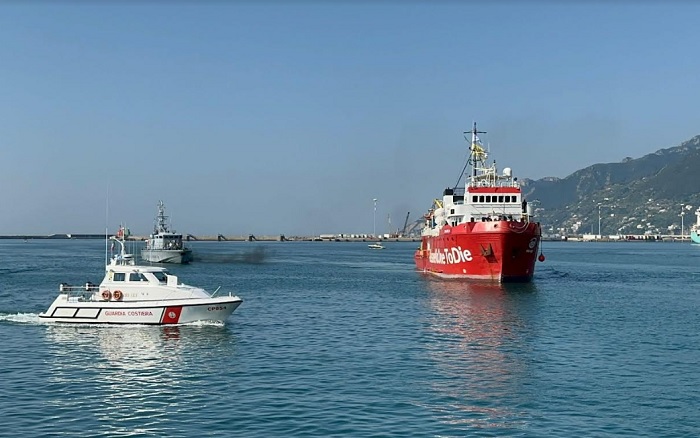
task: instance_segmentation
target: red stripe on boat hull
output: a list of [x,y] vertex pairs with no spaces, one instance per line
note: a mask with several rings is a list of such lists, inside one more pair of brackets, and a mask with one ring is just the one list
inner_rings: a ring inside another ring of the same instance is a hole
[[166,307],[161,320],[161,324],[177,324],[179,321],[183,306],[172,306],[170,307]]

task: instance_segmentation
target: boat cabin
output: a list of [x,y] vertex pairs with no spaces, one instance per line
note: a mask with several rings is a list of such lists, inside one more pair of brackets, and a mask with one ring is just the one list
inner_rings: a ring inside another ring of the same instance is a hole
[[442,227],[448,225],[453,227],[466,223],[498,221],[508,221],[529,222],[531,217],[531,211],[522,195],[520,184],[512,174],[512,169],[507,167],[499,174],[494,160],[489,166],[486,162],[489,153],[483,146],[477,135],[484,132],[478,130],[474,122],[469,157],[467,164],[471,166],[471,170],[466,175],[466,182],[464,187],[448,188],[444,190],[442,200],[436,199],[433,208],[425,215],[426,225],[423,231],[424,235],[436,235]]
[[133,255],[129,254],[116,254],[106,268],[106,273],[100,287],[141,287],[149,285],[159,286],[177,286],[183,284],[178,282],[178,277],[174,275],[168,274],[166,268],[151,266],[136,265]]
[[443,193],[442,200],[435,200],[433,210],[426,218],[431,228],[447,225],[454,226],[467,222],[483,222],[499,220],[518,221],[529,221],[530,214],[516,178],[512,177],[511,168],[505,168],[500,176],[495,173],[495,165],[488,172],[470,179],[464,187],[454,188],[446,188]]
[[164,233],[157,234],[152,234],[146,243],[146,249],[151,250],[182,250],[184,246],[183,245],[183,238],[182,234]]

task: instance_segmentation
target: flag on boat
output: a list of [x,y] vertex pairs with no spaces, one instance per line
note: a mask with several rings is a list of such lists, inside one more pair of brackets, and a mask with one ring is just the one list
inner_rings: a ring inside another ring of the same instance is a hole
[[485,160],[487,156],[486,157],[486,152],[483,147],[479,138],[476,134],[475,138],[470,149],[471,149],[473,155],[476,160]]

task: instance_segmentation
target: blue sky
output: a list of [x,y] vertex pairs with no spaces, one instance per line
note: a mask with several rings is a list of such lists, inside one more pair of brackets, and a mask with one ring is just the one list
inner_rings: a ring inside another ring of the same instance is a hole
[[526,2],[388,1],[292,1],[244,2],[130,1],[93,4],[86,2],[12,2],[0,4],[0,234],[28,233],[99,232],[125,221],[138,235],[150,232],[159,199],[165,202],[177,230],[194,234],[274,234],[367,233],[374,227],[373,198],[378,198],[377,232],[402,226],[407,212],[416,220],[446,188],[457,181],[467,152],[462,133],[477,121],[499,167],[511,167],[518,178],[564,177],[590,164],[619,161],[676,145],[700,133],[697,110],[700,100],[699,7],[691,2]]

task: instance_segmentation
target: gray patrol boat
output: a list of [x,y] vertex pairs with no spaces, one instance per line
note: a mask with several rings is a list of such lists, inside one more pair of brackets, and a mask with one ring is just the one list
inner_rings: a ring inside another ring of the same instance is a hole
[[183,235],[171,230],[168,224],[168,217],[165,213],[165,209],[163,201],[159,201],[158,206],[158,213],[153,232],[146,241],[146,246],[141,251],[141,258],[145,261],[156,263],[174,263],[185,264],[191,262],[193,258],[191,249],[184,246],[183,241]]

